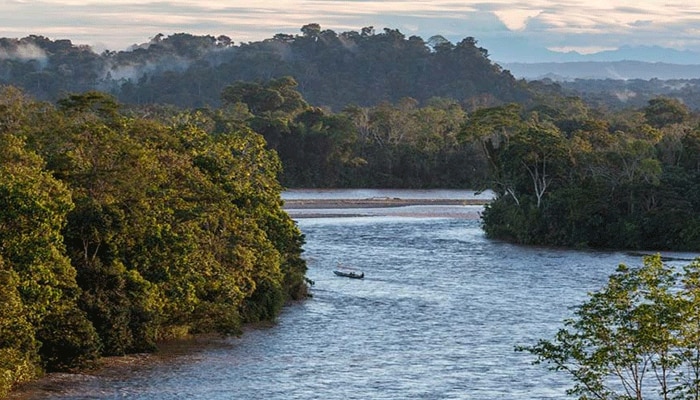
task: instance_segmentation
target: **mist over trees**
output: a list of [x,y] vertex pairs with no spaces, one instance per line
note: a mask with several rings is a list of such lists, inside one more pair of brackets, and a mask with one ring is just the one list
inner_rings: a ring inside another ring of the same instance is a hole
[[[237,81],[260,82],[291,76],[299,83],[298,89],[311,104],[339,111],[348,105],[373,106],[383,102],[395,103],[407,96],[422,104],[433,97],[451,98],[470,109],[510,102],[521,102],[529,100],[526,82],[515,79],[510,72],[489,60],[488,51],[470,36],[454,44],[438,35],[426,39],[416,36],[407,37],[397,29],[366,27],[359,30],[338,33],[311,22],[301,28],[298,34],[278,34],[261,42],[237,43],[226,35],[158,34],[146,42],[120,51],[107,50],[98,55],[88,46],[74,44],[69,40],[53,40],[34,34],[20,39],[0,38],[0,83],[20,87],[37,99],[54,101],[70,93],[98,90],[110,93],[125,104],[168,104],[180,107],[217,107],[221,105],[219,94],[222,88]],[[660,95],[679,98],[692,109],[700,109],[699,80],[608,80],[578,79],[572,82],[559,82],[559,88],[571,95],[579,95],[601,106],[617,109],[643,106],[649,100]]]
[[168,104],[184,107],[219,106],[221,88],[236,81],[264,81],[290,75],[299,83],[299,90],[310,103],[338,110],[349,104],[368,106],[384,101],[394,102],[404,97],[412,97],[421,102],[435,96],[482,104],[525,100],[528,94],[509,73],[490,61],[486,50],[478,46],[475,39],[468,37],[456,44],[434,38],[427,42],[416,36],[407,37],[397,30],[387,28],[377,33],[372,27],[338,34],[330,30],[323,30],[317,23],[302,26],[300,35],[279,34],[264,41],[235,44],[226,36],[196,36],[184,33],[167,36],[158,34],[148,42],[125,51],[106,51],[98,55],[85,46],[75,46],[68,40],[53,41],[41,36],[30,36],[20,39],[0,39],[0,82],[21,87],[38,99],[55,100],[66,93],[100,90],[112,93],[122,102],[134,104]]

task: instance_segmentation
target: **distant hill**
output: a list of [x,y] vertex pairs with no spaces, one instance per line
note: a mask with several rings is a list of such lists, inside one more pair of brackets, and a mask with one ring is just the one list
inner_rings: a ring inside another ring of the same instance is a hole
[[693,65],[700,65],[700,53],[686,50],[679,50],[657,46],[623,46],[615,50],[607,50],[591,54],[583,55],[581,61],[594,61],[605,62],[625,60],[633,60],[652,63],[661,62],[672,64]]
[[642,79],[646,80],[657,79],[663,80],[680,79],[700,79],[700,65],[686,65],[656,62],[654,63],[638,61],[582,61],[580,62],[564,62],[558,63],[554,62],[542,63],[502,63],[503,68],[510,71],[515,77],[530,80],[547,78],[556,81],[571,81],[577,79]]
[[407,37],[397,30],[386,28],[377,34],[372,27],[338,34],[330,30],[324,30],[317,24],[308,24],[301,28],[302,35],[278,34],[266,40],[235,45],[227,36],[198,36],[182,33],[169,36],[157,35],[148,42],[125,51],[96,54],[89,47],[73,45],[70,40],[53,41],[41,36],[31,36],[20,39],[0,39],[0,84],[17,85],[39,99],[53,100],[67,93],[97,89],[113,93],[121,102],[135,104],[169,104],[185,107],[218,106],[222,89],[236,81],[264,81],[283,76],[293,76],[299,85],[298,89],[311,104],[339,110],[349,104],[369,106],[385,101],[396,102],[403,97],[410,97],[422,102],[434,97],[451,98],[473,106],[524,101],[530,96],[527,87],[488,58],[488,52],[469,37],[455,44],[437,36],[427,41],[415,36]]
[[606,109],[635,108],[645,107],[651,99],[661,96],[677,99],[691,109],[696,111],[700,110],[700,79],[661,80],[657,79],[648,80],[636,79],[621,80],[605,79],[577,79],[572,81],[558,82],[558,86],[567,93],[580,97],[593,106],[598,105]]
[[501,65],[511,63],[559,63],[582,62],[599,62],[638,61],[650,63],[656,63],[660,62],[672,64],[691,65],[700,65],[700,52],[684,50],[679,50],[657,46],[623,46],[617,49],[584,54],[573,51],[565,52],[555,51],[536,46],[520,38],[508,38],[508,40],[490,41],[488,45],[492,55],[492,59]]
[[700,110],[700,65],[686,65],[656,62],[654,63],[638,61],[617,61],[607,62],[585,61],[587,62],[543,63],[510,63],[502,64],[503,68],[518,78],[530,81],[538,80],[555,82],[565,92],[582,98],[590,104],[615,109],[632,107],[637,108],[644,107],[650,99],[660,96],[676,98],[693,110]]
[[[53,101],[70,93],[78,93],[96,89],[110,93],[126,104],[164,104],[191,108],[221,105],[221,90],[238,81],[266,81],[284,76],[292,76],[298,84],[297,89],[311,105],[328,107],[336,112],[349,105],[372,106],[385,102],[398,103],[400,99],[410,97],[423,104],[435,97],[455,99],[468,109],[511,102],[529,102],[534,89],[524,80],[547,79],[562,83],[562,89],[591,101],[616,107],[643,105],[649,99],[659,95],[675,96],[694,109],[700,108],[697,78],[700,78],[700,66],[636,61],[544,63],[495,63],[474,38],[467,37],[455,44],[438,35],[425,40],[416,36],[407,37],[397,30],[386,28],[379,33],[370,27],[342,33],[322,29],[317,23],[303,26],[300,35],[278,34],[263,41],[235,44],[226,36],[199,36],[183,33],[156,36],[147,42],[124,51],[107,51],[97,54],[88,46],[75,45],[69,40],[54,40],[34,35],[19,39],[0,38],[0,84],[18,86],[37,99]],[[669,55],[670,60],[691,54],[673,51]],[[612,57],[611,53],[599,53],[597,57]],[[657,53],[665,49],[647,48]],[[656,82],[674,80],[668,84]]]

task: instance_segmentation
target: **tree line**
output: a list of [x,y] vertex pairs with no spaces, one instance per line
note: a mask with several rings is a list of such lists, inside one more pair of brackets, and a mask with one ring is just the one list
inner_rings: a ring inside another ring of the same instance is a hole
[[483,215],[483,225],[488,236],[528,244],[577,247],[699,251],[700,247],[700,130],[697,116],[676,99],[655,98],[645,108],[598,116],[578,99],[560,103],[555,107],[543,105],[527,111],[517,106],[505,106],[478,110],[467,124],[469,133],[480,141],[491,168],[492,186],[499,197],[487,207]]
[[487,50],[479,46],[474,38],[468,37],[454,44],[439,36],[426,40],[417,36],[407,37],[398,30],[386,28],[378,32],[369,26],[360,30],[337,33],[312,23],[302,26],[300,35],[280,34],[261,41],[235,44],[228,36],[201,36],[179,33],[168,36],[158,34],[147,42],[122,51],[106,51],[98,55],[88,46],[75,45],[69,40],[51,40],[42,36],[32,35],[20,39],[0,38],[0,51],[7,56],[0,58],[0,83],[20,87],[38,99],[53,101],[69,93],[99,90],[113,94],[120,102],[131,104],[169,104],[184,108],[220,106],[220,90],[236,81],[262,82],[291,75],[299,84],[299,91],[313,104],[339,110],[349,104],[371,106],[384,101],[395,102],[404,97],[411,97],[421,101],[434,97],[447,97],[476,104],[524,100],[527,95],[523,82],[516,81],[511,74],[489,60]]
[[[416,36],[407,36],[396,29],[365,27],[358,31],[334,32],[311,22],[301,27],[299,34],[280,33],[261,41],[236,43],[226,35],[158,34],[146,42],[119,51],[107,50],[98,54],[89,46],[77,45],[66,39],[53,40],[36,34],[21,38],[0,38],[0,83],[20,87],[37,99],[55,101],[66,94],[95,90],[111,93],[123,104],[169,104],[184,108],[201,107],[220,107],[220,89],[237,81],[262,82],[291,75],[299,84],[299,90],[313,105],[328,107],[337,112],[349,105],[372,107],[383,102],[396,103],[407,96],[423,103],[434,97],[450,98],[471,108],[497,105],[504,102],[523,102],[529,99],[528,83],[514,78],[511,73],[489,59],[488,51],[470,36],[454,44],[438,34],[426,39]],[[561,93],[582,97],[590,104],[611,109],[639,108],[655,97],[663,96],[678,98],[695,111],[700,107],[697,79],[675,80],[612,80],[578,79],[574,81],[556,83]]]
[[280,178],[287,187],[389,187],[422,188],[434,187],[492,189],[498,196],[483,212],[483,227],[490,237],[526,244],[597,248],[699,250],[700,243],[700,119],[677,99],[660,97],[650,100],[644,108],[609,111],[591,107],[578,97],[563,97],[555,86],[530,84],[533,101],[519,104],[511,103],[469,110],[452,99],[433,98],[422,105],[412,98],[405,98],[394,104],[385,102],[373,107],[349,106],[337,113],[309,105],[295,88],[296,82],[291,78],[282,78],[263,83],[238,82],[225,88],[222,94],[223,108],[238,111],[228,113],[264,136],[269,146],[278,153],[285,168]]
[[69,95],[54,104],[36,101],[14,87],[0,89],[0,397],[17,384],[35,378],[45,371],[63,371],[92,366],[99,357],[154,350],[158,340],[205,332],[238,333],[243,323],[274,319],[286,301],[307,296],[306,265],[301,257],[303,236],[282,208],[281,187],[276,177],[282,167],[276,154],[265,147],[265,139],[245,126],[231,124],[214,114],[193,111],[168,113],[126,109],[109,95],[97,92]]
[[234,119],[249,126],[264,137],[269,147],[278,153],[284,166],[280,179],[285,187],[345,187],[448,188],[473,187],[486,177],[483,156],[473,144],[461,139],[460,130],[468,114],[457,101],[445,98],[431,98],[423,107],[414,98],[403,98],[396,104],[384,102],[374,107],[350,106],[337,113],[310,105],[298,90],[296,81],[289,76],[262,83],[237,82],[225,88],[222,93],[223,108]]

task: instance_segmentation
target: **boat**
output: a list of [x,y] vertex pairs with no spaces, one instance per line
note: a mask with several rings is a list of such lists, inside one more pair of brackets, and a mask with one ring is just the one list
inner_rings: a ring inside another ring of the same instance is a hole
[[338,276],[351,278],[356,279],[363,279],[364,277],[364,272],[358,273],[359,272],[349,271],[334,270],[333,273]]

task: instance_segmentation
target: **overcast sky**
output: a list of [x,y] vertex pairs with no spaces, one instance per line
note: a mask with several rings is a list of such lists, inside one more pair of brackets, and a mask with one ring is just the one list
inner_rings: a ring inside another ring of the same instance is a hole
[[146,42],[158,33],[168,34],[184,32],[195,34],[227,35],[237,43],[261,40],[278,33],[298,34],[300,26],[314,22],[339,33],[373,25],[378,32],[385,27],[398,29],[407,36],[416,35],[425,39],[440,34],[454,42],[471,35],[490,51],[491,58],[507,60],[510,52],[539,47],[557,51],[575,51],[587,53],[627,46],[655,45],[682,50],[700,51],[700,0],[521,0],[391,0],[387,1],[291,0],[154,1],[112,0],[0,0],[0,36],[18,38],[33,34],[43,35],[53,39],[71,39],[74,43],[91,45],[96,50],[123,50],[134,44]]

